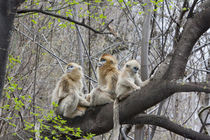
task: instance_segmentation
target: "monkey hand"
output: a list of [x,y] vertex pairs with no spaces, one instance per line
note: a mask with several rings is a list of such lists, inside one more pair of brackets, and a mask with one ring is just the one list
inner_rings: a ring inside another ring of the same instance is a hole
[[134,90],[134,91],[139,90],[142,88],[140,86],[136,86]]

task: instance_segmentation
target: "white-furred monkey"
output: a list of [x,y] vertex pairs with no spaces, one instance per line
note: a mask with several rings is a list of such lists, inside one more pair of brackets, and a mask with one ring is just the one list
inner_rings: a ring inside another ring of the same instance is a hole
[[130,95],[130,93],[136,90],[140,89],[141,84],[142,82],[139,76],[138,72],[140,68],[140,67],[139,63],[135,60],[129,60],[124,66],[122,70],[119,75],[116,87],[116,91],[117,97],[114,102],[113,109],[113,123],[114,123],[112,140],[118,140],[120,132],[119,112],[119,101],[120,101],[126,98]]
[[73,118],[77,116],[81,116],[85,113],[86,109],[90,104],[83,96],[82,89],[83,89],[83,85],[82,80],[83,76],[82,67],[79,65],[75,63],[69,63],[66,68],[66,70],[58,82],[52,94],[52,104],[53,102],[59,105],[57,106],[59,107],[54,108],[57,115],[58,114],[64,116],[64,117]]

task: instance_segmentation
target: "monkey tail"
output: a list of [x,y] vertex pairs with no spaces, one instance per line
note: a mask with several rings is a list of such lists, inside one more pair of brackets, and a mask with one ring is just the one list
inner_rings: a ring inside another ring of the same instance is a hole
[[114,123],[113,127],[113,131],[112,140],[118,140],[120,133],[120,128],[119,113],[119,100],[116,98],[113,105],[113,125]]

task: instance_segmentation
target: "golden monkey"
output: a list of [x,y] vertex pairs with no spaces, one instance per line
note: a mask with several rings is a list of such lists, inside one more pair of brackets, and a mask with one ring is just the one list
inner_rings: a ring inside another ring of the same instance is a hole
[[82,78],[83,78],[83,74],[81,66],[75,63],[69,63],[66,68],[66,70],[58,82],[52,94],[52,102],[53,102],[59,105],[58,106],[56,109],[56,113],[60,115],[63,115],[64,117],[73,118],[77,116],[82,116],[85,112],[86,108],[84,107],[88,107],[91,104],[84,99],[82,91],[83,87]]
[[116,85],[118,78],[119,72],[117,66],[117,61],[115,57],[109,54],[104,54],[100,57],[97,69],[98,82],[98,86],[92,90],[89,96],[91,105],[95,106],[97,105],[101,105],[113,102],[116,96],[115,91]]
[[138,72],[140,68],[140,67],[139,63],[135,60],[129,60],[124,66],[122,70],[119,75],[116,87],[116,91],[117,97],[114,102],[113,109],[113,123],[114,123],[112,140],[117,140],[119,136],[120,130],[119,113],[119,101],[120,101],[126,98],[130,95],[130,93],[136,90],[140,89],[142,82],[139,76]]

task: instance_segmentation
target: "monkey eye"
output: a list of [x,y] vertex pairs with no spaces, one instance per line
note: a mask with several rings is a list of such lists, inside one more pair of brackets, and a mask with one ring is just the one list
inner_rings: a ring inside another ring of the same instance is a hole
[[140,69],[137,67],[132,68],[137,71]]
[[66,68],[68,69],[72,69],[74,66],[71,65]]
[[129,65],[126,65],[126,67],[129,67]]
[[101,57],[100,62],[105,62],[107,60],[103,58],[102,59]]

